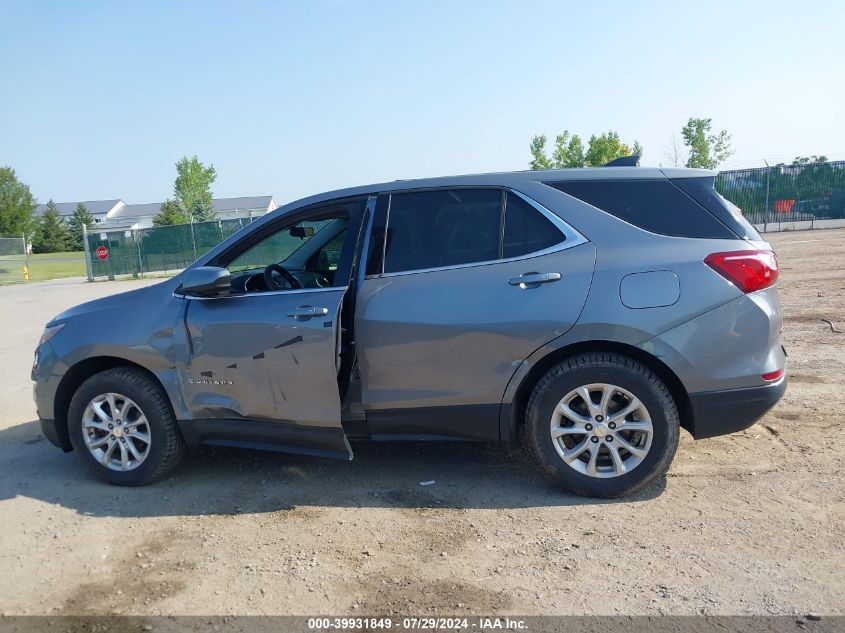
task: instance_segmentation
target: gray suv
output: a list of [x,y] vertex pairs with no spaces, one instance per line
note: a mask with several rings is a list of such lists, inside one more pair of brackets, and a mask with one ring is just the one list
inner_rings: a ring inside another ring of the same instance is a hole
[[74,450],[89,471],[113,484],[140,485],[159,479],[176,466],[185,450],[208,444],[275,450],[352,459],[351,439],[513,441],[522,434],[537,463],[569,491],[602,498],[631,494],[666,472],[677,447],[681,427],[700,439],[747,428],[779,400],[786,387],[775,254],[737,210],[713,190],[714,173],[702,170],[607,167],[448,177],[358,187],[312,196],[267,214],[213,249],[178,276],[159,284],[83,304],[56,317],[45,327],[32,370],[37,408],[45,437],[66,451]]

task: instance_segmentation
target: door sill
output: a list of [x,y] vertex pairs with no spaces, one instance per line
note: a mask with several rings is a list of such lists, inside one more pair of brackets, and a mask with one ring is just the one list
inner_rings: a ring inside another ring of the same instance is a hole
[[179,426],[190,450],[195,450],[204,445],[215,445],[319,456],[347,460],[352,460],[352,451],[341,428],[312,426],[301,425],[291,421],[275,421],[240,419],[198,419],[179,421]]

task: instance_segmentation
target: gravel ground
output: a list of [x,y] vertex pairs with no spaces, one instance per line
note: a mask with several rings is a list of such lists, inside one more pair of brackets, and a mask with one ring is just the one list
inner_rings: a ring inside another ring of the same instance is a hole
[[73,455],[61,453],[40,436],[30,395],[29,365],[43,323],[66,306],[149,282],[82,283],[74,280],[0,288],[0,401],[3,405],[0,420],[0,611],[9,614],[429,614],[494,613],[505,614],[845,614],[845,516],[843,500],[845,333],[845,299],[845,229],[772,234],[781,262],[781,297],[786,316],[783,339],[790,356],[790,386],[782,402],[757,424],[741,434],[695,442],[685,435],[668,476],[635,498],[610,502],[577,498],[557,491],[520,452],[510,454],[499,446],[447,444],[355,445],[356,459],[349,463],[269,453],[216,449],[192,455],[172,477],[151,487],[124,490],[98,483],[85,474]]

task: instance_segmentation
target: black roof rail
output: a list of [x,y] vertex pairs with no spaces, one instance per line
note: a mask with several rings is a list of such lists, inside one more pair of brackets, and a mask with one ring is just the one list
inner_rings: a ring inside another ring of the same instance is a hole
[[603,167],[639,166],[639,162],[640,156],[636,155],[631,156],[619,157],[603,165]]

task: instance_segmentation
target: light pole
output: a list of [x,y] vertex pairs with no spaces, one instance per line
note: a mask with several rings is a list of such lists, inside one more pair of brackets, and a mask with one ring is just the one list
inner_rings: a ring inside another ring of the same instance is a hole
[[82,225],[83,247],[85,259],[87,279],[89,282],[93,282],[93,272],[90,254],[90,248],[88,238],[88,233],[87,226],[83,221]]
[[194,222],[193,215],[192,211],[189,211],[190,227],[191,234],[193,247],[194,260],[198,259],[197,258],[197,251],[195,238],[194,227]]

